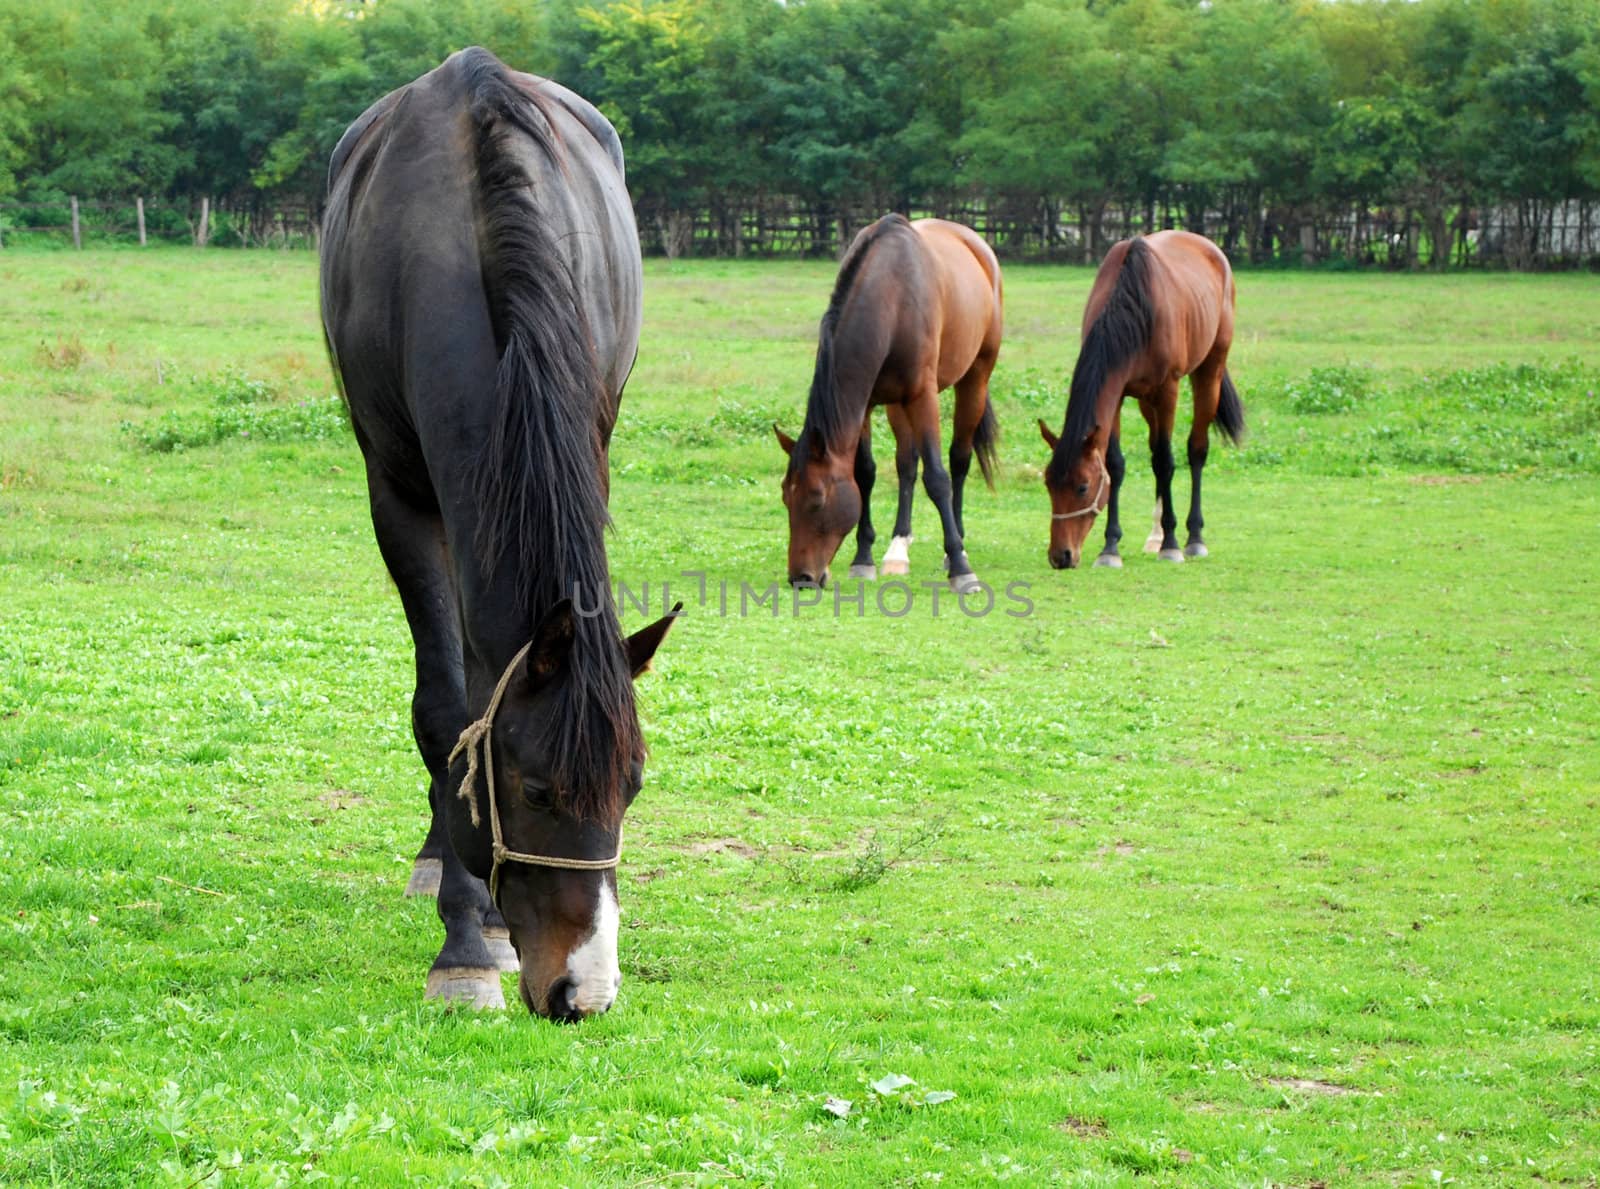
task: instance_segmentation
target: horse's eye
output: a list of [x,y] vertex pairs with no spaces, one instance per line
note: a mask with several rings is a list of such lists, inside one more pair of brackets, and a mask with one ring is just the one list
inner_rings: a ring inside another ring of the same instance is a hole
[[1089,487],[1086,481],[1077,487],[1076,491],[1078,495],[1083,496],[1088,495]]
[[549,785],[541,781],[524,779],[522,783],[522,793],[525,801],[536,807],[548,807],[552,802],[552,790]]

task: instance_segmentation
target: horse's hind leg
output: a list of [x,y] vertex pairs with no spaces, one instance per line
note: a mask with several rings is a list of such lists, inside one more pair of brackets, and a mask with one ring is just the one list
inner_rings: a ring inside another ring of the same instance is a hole
[[1226,350],[1209,357],[1191,376],[1194,410],[1194,419],[1187,445],[1188,461],[1191,473],[1191,499],[1186,525],[1188,535],[1184,550],[1185,555],[1192,558],[1205,557],[1209,553],[1202,539],[1203,521],[1201,498],[1202,474],[1208,455],[1209,429],[1218,409]]
[[876,467],[871,448],[871,411],[870,406],[863,422],[862,432],[858,441],[854,467],[854,477],[860,492],[861,512],[857,530],[857,551],[848,575],[853,578],[874,579],[876,574],[873,558],[875,533],[871,520],[871,497],[876,475]]
[[1176,520],[1172,502],[1171,487],[1175,466],[1171,446],[1171,436],[1174,423],[1178,389],[1178,383],[1174,380],[1163,385],[1158,396],[1152,400],[1141,399],[1141,408],[1150,427],[1150,449],[1156,484],[1158,526],[1161,534],[1158,556],[1165,560],[1182,562],[1185,557],[1175,537]]
[[[508,942],[494,940],[496,931],[503,937],[504,922],[493,908],[484,885],[464,869],[445,836],[448,755],[468,717],[455,596],[447,571],[442,525],[436,513],[417,511],[369,467],[369,491],[375,535],[386,564],[400,594],[415,645],[416,683],[412,706],[413,736],[430,777],[429,800],[433,818],[423,856],[438,858],[437,912],[445,928],[445,942],[427,977],[426,996],[468,1002],[478,1007],[504,1006],[499,970],[517,968]],[[437,855],[427,855],[431,843],[437,846]]]
[[885,576],[909,574],[909,547],[912,542],[911,518],[918,476],[918,456],[917,443],[903,405],[885,405],[885,411],[896,441],[896,462],[898,485],[897,513],[891,543],[884,557],[882,571]]
[[995,354],[980,354],[971,368],[955,385],[955,403],[949,464],[953,487],[952,500],[957,529],[964,539],[965,533],[963,507],[965,485],[973,460],[976,435],[989,403],[988,383],[995,361]]
[[907,412],[922,461],[924,489],[940,515],[951,587],[958,593],[966,593],[980,585],[966,555],[954,513],[952,480],[944,465],[940,448],[938,391],[934,377],[929,374],[908,404]]

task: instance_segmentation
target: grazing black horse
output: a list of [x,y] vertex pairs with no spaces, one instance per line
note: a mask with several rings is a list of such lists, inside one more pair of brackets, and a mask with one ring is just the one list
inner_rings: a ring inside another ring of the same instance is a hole
[[571,1020],[608,1009],[618,987],[616,866],[623,813],[640,787],[644,751],[631,684],[665,635],[667,618],[623,640],[611,600],[605,550],[608,442],[636,351],[641,315],[641,258],[615,130],[589,103],[554,83],[510,70],[476,47],[378,101],[348,129],[332,156],[321,271],[322,321],[365,464],[378,546],[401,597],[415,645],[414,735],[429,775],[432,824],[418,863],[438,862],[437,905],[447,936],[427,979],[427,996],[503,1006],[498,970],[517,969],[524,1004],[539,1014]]

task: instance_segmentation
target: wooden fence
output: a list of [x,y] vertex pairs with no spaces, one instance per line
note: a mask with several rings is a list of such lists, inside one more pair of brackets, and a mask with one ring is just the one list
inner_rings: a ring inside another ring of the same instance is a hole
[[200,248],[216,242],[242,246],[312,246],[317,242],[317,226],[311,210],[305,207],[215,203],[206,195],[190,201],[136,197],[120,200],[82,200],[74,195],[52,200],[0,202],[0,248],[5,248],[7,237],[42,237],[67,240],[80,250],[86,239],[97,242],[149,244],[150,240],[191,243]]
[[[1038,200],[1021,201],[956,194],[902,208],[902,214],[948,218],[974,227],[1005,259],[1095,263],[1117,239],[1174,226],[1212,237],[1235,261],[1258,265],[1345,265],[1401,269],[1485,266],[1522,270],[1600,266],[1600,202],[1519,202],[1476,207],[1460,204],[1423,211],[1406,208],[1261,209],[1240,201],[1224,206],[1194,206],[1167,200],[1086,208]],[[67,195],[54,201],[0,202],[0,249],[25,237],[120,243],[177,242],[239,246],[315,247],[319,239],[318,211],[306,205],[269,205],[257,201],[215,203],[206,195],[187,201],[136,197],[119,201],[88,201]],[[664,209],[643,202],[636,211],[645,253],[664,257],[838,257],[855,233],[886,209],[861,205],[813,205],[781,196],[719,203],[700,209]]]

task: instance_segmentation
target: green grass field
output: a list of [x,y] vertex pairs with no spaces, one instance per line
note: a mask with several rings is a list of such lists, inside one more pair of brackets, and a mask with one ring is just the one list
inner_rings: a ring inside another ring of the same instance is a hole
[[[997,492],[968,491],[969,555],[990,584],[1025,583],[1032,614],[969,616],[917,585],[939,569],[931,506],[919,496],[909,615],[824,607],[742,617],[691,604],[640,689],[652,755],[621,870],[623,989],[615,1010],[578,1028],[423,1004],[421,986],[440,934],[431,903],[400,896],[425,824],[421,770],[408,735],[409,637],[370,536],[358,453],[330,403],[310,255],[162,250],[0,254],[0,1184],[758,1184],[1595,1185],[1600,1162],[1600,483],[1600,288],[1591,277],[1243,274],[1233,367],[1252,427],[1244,450],[1213,450],[1207,477],[1208,561],[1170,567],[1136,552],[1149,515],[1147,456],[1130,447],[1127,568],[1051,573],[1036,415],[1059,423],[1088,271],[1019,267],[1007,271],[1008,338],[995,379],[1004,465]],[[645,341],[613,447],[613,573],[635,590],[700,569],[732,590],[781,578],[786,530],[771,420],[798,428],[830,264],[650,263]]]

